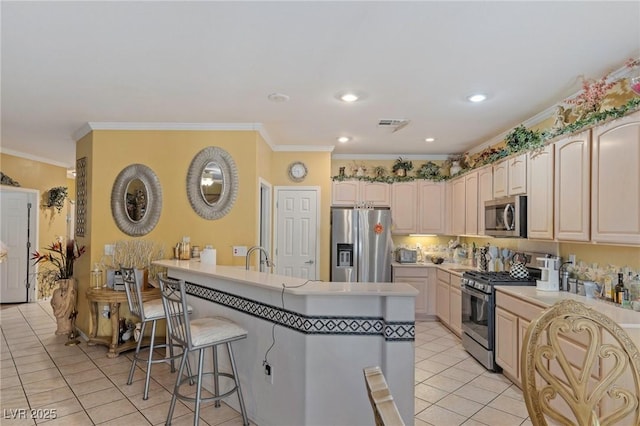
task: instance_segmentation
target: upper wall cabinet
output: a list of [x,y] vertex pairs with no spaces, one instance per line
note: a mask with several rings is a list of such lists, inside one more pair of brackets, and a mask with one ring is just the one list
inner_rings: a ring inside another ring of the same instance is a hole
[[417,233],[418,225],[418,181],[412,181],[410,182],[397,182],[392,185],[392,199],[391,203],[392,227],[392,233],[397,234],[406,234]]
[[418,233],[423,234],[444,234],[446,230],[445,225],[445,182],[420,181],[418,184]]
[[528,212],[527,216],[528,220],[528,237],[534,239],[546,239],[550,240],[554,238],[554,233],[553,218],[554,212],[553,208],[554,188],[554,145],[548,145],[542,151],[537,150],[529,153],[528,164],[528,171],[527,206]]
[[512,195],[526,194],[527,160],[527,154],[525,153],[493,165],[493,197],[494,199]]
[[588,241],[590,234],[590,214],[589,210],[590,190],[589,178],[590,174],[590,130],[579,134],[570,136],[555,143],[555,183],[554,187],[555,191],[554,215],[555,239],[569,241]]
[[465,234],[478,235],[478,224],[479,202],[478,204],[479,196],[479,191],[478,172],[476,171],[465,174]]
[[455,235],[465,234],[466,226],[465,222],[466,218],[466,195],[465,176],[462,176],[455,179],[451,180],[451,194],[452,198],[451,201],[452,205],[451,212],[451,232]]
[[592,240],[599,242],[631,244],[640,244],[640,111],[594,129],[592,149],[591,200],[592,222]]
[[391,185],[383,182],[373,182],[353,180],[347,180],[343,181],[334,181],[332,185],[332,206],[353,206],[358,204],[365,203],[381,207],[389,207],[391,203]]
[[485,201],[493,200],[493,170],[491,166],[486,166],[478,169],[478,235],[485,235],[485,214],[484,205]]

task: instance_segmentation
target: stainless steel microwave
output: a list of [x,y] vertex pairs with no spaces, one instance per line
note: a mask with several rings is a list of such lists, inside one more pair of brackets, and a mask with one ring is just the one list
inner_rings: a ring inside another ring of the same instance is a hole
[[485,201],[485,234],[489,236],[502,237],[527,238],[527,196],[511,196],[489,201]]

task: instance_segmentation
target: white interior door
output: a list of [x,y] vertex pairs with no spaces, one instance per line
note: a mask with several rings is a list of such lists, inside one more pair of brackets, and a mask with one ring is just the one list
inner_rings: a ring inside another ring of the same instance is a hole
[[283,187],[276,189],[276,252],[275,261],[277,274],[315,280],[319,274],[318,244],[319,226],[318,213],[319,200],[319,188],[301,187]]
[[25,190],[2,188],[0,192],[0,239],[7,248],[7,256],[4,261],[0,263],[0,303],[22,303],[34,300],[35,288],[35,277],[33,272],[34,268],[29,259],[29,253],[37,248],[36,244],[37,238],[38,192],[33,190]]

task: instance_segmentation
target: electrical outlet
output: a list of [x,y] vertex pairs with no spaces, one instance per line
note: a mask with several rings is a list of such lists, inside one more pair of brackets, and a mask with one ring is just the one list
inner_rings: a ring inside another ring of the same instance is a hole
[[574,265],[575,265],[576,261],[576,255],[574,254],[570,254],[568,258],[568,262]]
[[247,254],[247,247],[245,246],[233,246],[233,256],[240,257],[245,257]]
[[273,384],[273,368],[269,365],[271,364],[266,363],[264,366],[265,380],[268,383]]

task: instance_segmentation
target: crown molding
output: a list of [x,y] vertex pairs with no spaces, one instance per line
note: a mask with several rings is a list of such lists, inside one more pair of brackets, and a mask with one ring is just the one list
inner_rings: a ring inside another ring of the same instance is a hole
[[350,154],[333,154],[331,159],[342,160],[396,160],[400,157],[407,160],[445,160],[449,158],[448,154],[420,155],[390,154],[370,154],[366,155]]
[[38,156],[22,152],[4,148],[0,148],[0,153],[22,158],[29,160],[35,161],[52,165],[64,168],[69,170],[74,168],[75,166],[65,163],[52,160],[48,158]]
[[336,148],[331,145],[277,145],[271,149],[275,152],[332,152]]

